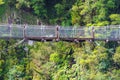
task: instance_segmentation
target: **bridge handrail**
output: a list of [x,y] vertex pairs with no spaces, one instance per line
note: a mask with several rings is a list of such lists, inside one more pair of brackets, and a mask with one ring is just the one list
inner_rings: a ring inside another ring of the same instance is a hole
[[[5,36],[11,37],[15,37],[19,38],[17,37],[23,38],[36,37],[40,38],[42,37],[46,37],[50,38],[51,37],[55,37],[60,39],[61,38],[85,38],[100,39],[120,39],[120,25],[112,25],[101,27],[92,27],[78,28],[72,27],[74,28],[70,27],[71,28],[67,27],[57,26],[52,26],[40,25],[42,26],[37,25],[36,24],[33,28],[32,25],[28,25],[26,24],[22,25],[12,24],[11,25],[7,24],[1,24],[0,27],[0,32],[1,36],[0,37],[7,37]],[[10,33],[11,35],[11,36],[9,35]],[[40,27],[36,27],[38,26],[39,26]],[[9,29],[11,30],[8,30]]]

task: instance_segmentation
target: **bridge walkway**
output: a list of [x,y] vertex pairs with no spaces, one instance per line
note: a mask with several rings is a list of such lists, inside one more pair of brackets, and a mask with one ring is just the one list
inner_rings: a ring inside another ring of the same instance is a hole
[[3,39],[8,39],[12,38],[17,39],[21,39],[25,38],[29,40],[42,41],[60,41],[58,40],[67,41],[77,41],[81,42],[79,41],[92,40],[98,40],[103,41],[107,40],[112,41],[119,41],[120,39],[120,26],[118,25],[113,25],[101,27],[85,27],[81,28],[67,27],[55,26],[51,26],[41,25],[43,26],[35,25],[15,25],[17,24],[11,25],[6,24],[4,25],[0,25],[0,38]]

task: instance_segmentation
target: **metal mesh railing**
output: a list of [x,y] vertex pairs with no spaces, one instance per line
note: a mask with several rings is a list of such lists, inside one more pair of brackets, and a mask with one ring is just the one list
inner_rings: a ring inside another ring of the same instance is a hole
[[51,28],[43,27],[29,27],[25,29],[25,35],[28,37],[56,37],[56,35],[55,28]]
[[[120,25],[113,25],[102,27],[94,27],[94,32],[93,34],[93,30],[92,32],[93,28],[92,27],[86,28],[87,27],[83,28],[71,28],[73,27],[67,28],[69,27],[65,28],[61,27],[58,29],[58,32],[57,32],[57,28],[54,26],[48,26],[42,25],[44,26],[34,25],[8,25],[9,24],[3,25],[4,24],[0,25],[0,38],[4,38],[8,37],[9,39],[9,37],[13,38],[11,37],[18,38],[31,37],[35,38],[34,37],[40,38],[41,37],[53,38],[57,37],[62,38],[93,38],[102,40],[106,39],[113,40],[117,39],[115,40],[120,40]],[[94,38],[93,36],[94,35]]]
[[24,38],[24,36],[23,31],[24,27],[11,27],[11,32],[10,33],[11,37],[20,38]]
[[95,39],[102,39],[100,40],[104,39],[108,39],[111,40],[116,39],[120,39],[120,28],[118,27],[109,27],[105,26],[107,27],[101,27],[95,28],[95,33],[94,31]]
[[23,34],[23,27],[19,26],[7,25],[0,25],[0,37],[2,38],[6,37],[4,38],[9,37],[7,38],[11,37],[12,39],[12,37],[17,38],[23,38],[24,37]]
[[77,29],[73,28],[74,29],[67,28],[61,28],[59,31],[60,37],[63,38],[92,38],[92,33],[91,29],[86,29],[88,28],[84,29],[86,28],[80,28],[82,29],[78,28],[80,29],[75,28]]
[[10,27],[7,25],[1,25],[0,28],[0,37],[9,37],[10,35]]

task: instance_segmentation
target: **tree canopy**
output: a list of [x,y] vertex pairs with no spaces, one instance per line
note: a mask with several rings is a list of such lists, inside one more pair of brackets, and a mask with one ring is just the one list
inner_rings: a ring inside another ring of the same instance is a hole
[[[60,42],[33,42],[33,45],[28,45],[29,41],[25,40],[27,41],[16,46],[13,45],[19,42],[19,40],[14,40],[10,38],[6,40],[0,39],[0,80],[120,80],[120,43],[116,41],[107,41],[109,42],[101,41],[87,41],[78,43],[66,42],[58,41]],[[37,20],[41,22],[41,24],[52,25],[54,25],[58,24],[62,26],[97,26],[112,25],[116,25],[120,24],[120,0],[4,0],[0,0],[0,23],[6,23],[9,17],[12,19],[14,24],[17,24],[16,20],[18,19],[21,22],[18,24],[25,24],[23,23],[33,24],[37,24]]]
[[0,0],[0,5],[3,4],[4,4],[3,0]]
[[119,1],[115,0],[105,0],[107,1],[103,0],[94,0],[96,1],[92,0],[86,0],[88,1],[78,0],[75,4],[74,6],[73,4],[71,15],[72,13],[72,22],[75,24],[79,23],[79,25],[87,25],[89,26],[94,25],[98,26],[96,25],[100,26],[114,24],[111,22],[111,18],[108,16],[111,16],[113,14],[119,14],[120,11],[117,10],[117,13],[115,8],[119,7],[119,5],[115,5],[119,3]]
[[[36,17],[42,22],[46,24],[52,24],[50,25],[57,24],[65,26],[75,25],[96,26],[101,26],[113,24],[119,24],[119,19],[115,19],[117,15],[117,18],[119,18],[120,10],[119,11],[120,5],[120,1],[118,0],[106,0],[108,1],[102,0],[51,0],[53,1],[45,0],[12,0],[7,1],[5,0],[6,7],[15,10],[21,10],[18,12],[27,13],[26,12],[34,16],[33,18],[37,18]],[[1,4],[3,4],[2,0],[0,0]],[[23,15],[21,13],[18,15]],[[22,16],[20,17],[23,18]],[[12,11],[11,13],[13,13]]]

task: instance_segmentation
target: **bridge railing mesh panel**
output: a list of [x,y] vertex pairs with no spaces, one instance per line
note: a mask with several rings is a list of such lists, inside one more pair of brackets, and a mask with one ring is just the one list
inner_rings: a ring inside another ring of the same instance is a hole
[[10,35],[10,27],[7,25],[1,25],[0,28],[0,36],[1,38],[5,37],[9,37]]
[[107,30],[105,27],[99,28],[98,26],[97,28],[93,28],[95,29],[94,32],[95,39],[106,39],[107,37],[107,33],[108,35]]
[[60,32],[60,37],[63,38],[92,38],[92,34],[91,29],[86,29],[88,28],[84,29],[79,29],[75,28],[77,29],[72,28],[74,29],[66,28],[62,28],[58,31]]
[[23,38],[24,37],[23,34],[23,27],[19,26],[15,26],[15,27],[12,25],[2,25],[4,26],[0,26],[0,36],[1,38],[5,38],[9,37],[7,38],[11,37],[12,39],[12,37],[17,38]]
[[119,39],[120,41],[120,28],[118,27],[113,27],[108,30],[106,31],[110,33],[109,34],[108,39],[112,40],[116,40],[114,39],[118,40]]
[[43,37],[56,37],[56,33],[55,28],[41,27],[29,27],[25,29],[25,35],[28,37],[40,37],[38,38]]
[[116,39],[120,39],[120,28],[118,27],[110,27],[112,26],[108,27],[107,26],[105,27],[95,28],[95,33],[94,31],[95,37],[95,39],[102,39],[100,40],[105,39],[113,40]]
[[20,38],[24,38],[24,33],[23,35],[24,31],[23,33],[24,27],[20,27],[22,26],[18,27],[20,26],[16,27],[12,26],[11,29],[11,34],[10,32],[11,36],[11,37]]

